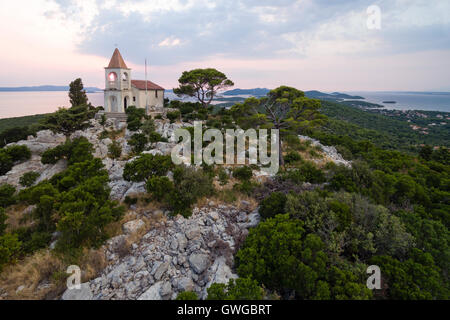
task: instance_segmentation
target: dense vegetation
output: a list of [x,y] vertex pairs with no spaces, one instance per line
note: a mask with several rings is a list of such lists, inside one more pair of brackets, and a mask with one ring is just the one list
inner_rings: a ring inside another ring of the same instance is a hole
[[[365,110],[329,101],[322,101],[321,111],[329,117],[329,122],[320,130],[319,134],[323,132],[344,136],[357,140],[365,139],[375,144],[379,147],[410,152],[417,152],[421,144],[450,147],[450,129],[449,125],[444,125],[428,126],[433,123],[437,123],[443,121],[436,117],[448,113],[442,112],[420,111],[407,111]],[[420,130],[413,130],[410,126],[414,124],[423,127],[429,128],[425,134]]]
[[[223,167],[203,164],[199,167],[174,166],[169,156],[141,153],[153,144],[165,140],[155,131],[155,123],[140,109],[130,106],[127,110],[128,129],[135,132],[128,141],[133,150],[133,159],[126,163],[123,173],[124,180],[145,183],[148,194],[143,195],[145,201],[155,201],[172,213],[188,217],[198,200],[214,195],[226,201],[233,201],[242,196],[253,196],[259,203],[261,223],[252,229],[235,254],[235,266],[240,278],[225,284],[213,284],[208,290],[208,299],[260,299],[267,297],[286,299],[450,299],[448,272],[450,265],[450,166],[447,131],[437,131],[427,136],[411,130],[405,121],[337,103],[309,99],[293,88],[282,87],[267,96],[274,98],[281,117],[269,117],[263,105],[268,99],[251,99],[229,110],[212,108],[208,104],[172,101],[167,105],[178,110],[169,116],[171,121],[205,120],[206,128],[266,127],[277,126],[282,130],[284,164],[275,178],[262,183],[252,177],[257,166],[239,166],[229,170]],[[50,244],[58,232],[57,252],[74,255],[83,247],[97,247],[108,237],[107,225],[121,217],[124,208],[109,200],[108,176],[100,159],[93,158],[91,145],[85,138],[69,139],[65,143],[43,153],[41,162],[54,163],[64,158],[69,168],[49,179],[37,183],[39,176],[32,172],[23,176],[20,182],[25,188],[19,192],[11,185],[0,185],[0,267]],[[82,105],[54,113],[41,122],[40,126],[69,136],[74,130],[83,129],[96,111],[92,107]],[[313,162],[311,158],[324,160],[320,149],[299,141],[297,134],[311,135],[325,145],[335,146],[345,159],[353,161],[351,167],[329,163]],[[34,205],[29,223],[24,227],[14,229],[6,223],[7,211],[17,204]],[[13,164],[29,159],[30,151],[20,146],[0,149],[2,175],[10,170]],[[382,276],[382,290],[369,290],[366,285],[368,265],[379,265]],[[111,144],[108,156],[116,159],[121,157],[120,146]],[[198,299],[193,292],[184,292],[177,297],[181,300]],[[127,198],[126,204],[137,204],[137,199]]]
[[[109,237],[105,227],[112,222],[119,220],[124,212],[123,207],[109,199],[108,175],[101,160],[92,156],[93,146],[83,137],[72,140],[68,138],[73,131],[84,129],[97,110],[85,104],[87,101],[82,93],[82,84],[75,81],[70,96],[74,103],[84,103],[68,109],[61,109],[44,117],[35,129],[46,129],[65,134],[67,138],[65,143],[44,152],[41,158],[43,164],[54,163],[63,158],[69,163],[67,169],[48,179],[35,184],[40,175],[35,172],[27,172],[20,179],[20,184],[25,188],[17,192],[15,187],[6,184],[0,185],[0,268],[17,259],[49,246],[51,241],[56,240],[56,251],[68,257],[77,257],[83,247],[96,247]],[[31,154],[27,147],[18,145],[0,148],[1,168],[1,175],[5,174],[13,165],[29,159]],[[29,205],[31,209],[30,214],[23,217],[19,224],[11,225],[6,224],[6,210],[15,210],[15,206]],[[18,134],[20,127],[6,132],[8,142],[23,139]]]
[[[449,151],[445,148],[419,147],[419,135],[411,130],[407,122],[335,103],[322,101],[321,111],[329,116],[327,123],[319,129],[305,130],[326,145],[333,145],[348,159],[354,161],[351,168],[329,164],[321,168],[312,162],[303,160],[300,154],[306,148],[288,135],[283,137],[286,166],[275,180],[259,187],[256,193],[260,195],[260,214],[265,221],[251,231],[236,257],[237,270],[240,276],[254,279],[268,290],[278,292],[282,298],[311,299],[449,299],[448,271],[450,262],[449,233]],[[368,290],[365,284],[367,266],[377,264],[382,270],[383,290]],[[247,115],[243,117],[241,104],[232,108],[232,114],[237,122],[244,125],[251,119]],[[298,188],[304,182],[316,184],[316,191],[305,191]],[[437,145],[446,145],[447,141],[435,138]],[[393,149],[407,150],[413,154]],[[258,110],[262,115],[268,111]]]
[[[60,233],[56,248],[64,254],[75,254],[83,247],[99,246],[108,236],[105,231],[105,226],[121,217],[124,209],[116,203],[109,200],[108,177],[107,171],[103,167],[101,160],[92,156],[92,147],[85,138],[79,138],[52,149],[47,150],[42,160],[45,163],[52,162],[61,157],[66,158],[69,165],[66,170],[53,176],[50,180],[45,180],[33,186],[22,189],[18,194],[12,186],[4,185],[0,188],[1,203],[3,207],[7,207],[17,202],[35,206],[29,218],[34,222],[28,227],[21,227],[17,229],[10,230],[4,236],[4,247],[0,246],[0,250],[7,250],[2,261],[3,265],[15,257],[30,253],[49,245],[55,231]],[[14,250],[8,249],[8,245],[13,245]]]

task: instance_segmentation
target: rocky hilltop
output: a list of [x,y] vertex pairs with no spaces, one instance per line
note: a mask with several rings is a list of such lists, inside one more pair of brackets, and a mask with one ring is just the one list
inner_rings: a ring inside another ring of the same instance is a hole
[[[122,225],[122,233],[109,240],[102,248],[107,260],[107,267],[95,278],[82,284],[80,289],[66,290],[61,299],[175,299],[178,293],[185,291],[195,291],[200,298],[206,298],[206,290],[213,283],[226,283],[237,276],[233,271],[233,256],[247,235],[249,228],[256,226],[261,219],[255,205],[243,200],[234,205],[219,203],[208,200],[206,205],[194,208],[192,216],[187,219],[179,215],[174,217],[159,209],[138,208],[132,205],[126,215],[128,221]],[[94,147],[94,156],[101,159],[109,175],[110,199],[124,201],[127,197],[138,196],[146,192],[145,183],[125,181],[123,177],[123,171],[126,163],[134,160],[132,149],[128,142],[132,135],[137,132],[128,130],[126,123],[110,118],[102,125],[99,120],[91,119],[87,129],[76,131],[70,135],[70,139],[85,137]],[[44,130],[23,140],[6,146],[23,145],[28,147],[32,153],[31,160],[15,165],[6,175],[0,177],[0,183],[7,183],[21,189],[19,180],[26,172],[33,171],[40,174],[36,183],[48,179],[67,168],[67,160],[60,160],[53,164],[41,164],[41,156],[47,149],[56,147],[66,140],[65,135],[53,133],[49,130]],[[144,153],[169,155],[175,143],[173,136],[175,130],[182,127],[193,126],[189,123],[171,123],[166,120],[155,120],[155,130],[166,142],[147,143]],[[319,142],[300,135],[299,140],[308,140],[323,153],[327,161],[331,161],[348,166],[349,162],[345,161],[333,147],[322,146]],[[115,132],[114,140],[122,149],[122,156],[118,159],[108,158],[108,148],[113,141],[105,132]],[[261,177],[261,172],[253,172],[255,177]],[[167,176],[171,178],[170,171]]]

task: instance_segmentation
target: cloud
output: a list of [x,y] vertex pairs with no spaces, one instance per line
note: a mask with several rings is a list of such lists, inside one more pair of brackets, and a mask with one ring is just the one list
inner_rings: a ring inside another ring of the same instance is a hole
[[[30,82],[54,83],[56,73],[63,84],[78,75],[86,77],[91,85],[102,86],[104,81],[102,69],[107,63],[115,46],[119,47],[128,65],[133,67],[133,78],[143,77],[144,58],[149,62],[152,79],[169,88],[174,85],[182,71],[196,67],[215,67],[230,75],[236,84],[267,86],[286,83],[304,88],[328,88],[335,89],[363,87],[384,89],[387,84],[410,90],[424,86],[442,87],[442,83],[450,83],[449,75],[444,66],[450,59],[450,2],[446,0],[425,1],[421,0],[158,0],[33,0],[24,8],[22,2],[0,1],[0,24],[6,32],[0,34],[0,40],[9,47],[0,54],[0,66],[5,72],[0,77],[0,82],[4,84]],[[381,8],[381,30],[369,30],[366,26],[367,17],[366,8],[374,3]],[[365,75],[375,70],[383,70],[383,76]],[[28,74],[32,67],[34,79]],[[394,79],[390,83],[383,78]],[[401,80],[406,73],[409,78]]]
[[151,56],[153,65],[168,65],[188,60],[201,60],[216,56],[227,58],[270,58],[295,57],[302,58],[322,53],[378,55],[383,54],[426,50],[449,49],[450,22],[450,5],[448,1],[435,1],[431,7],[427,1],[376,1],[382,11],[382,30],[375,32],[366,28],[367,15],[366,10],[373,1],[359,0],[354,1],[344,0],[327,1],[323,0],[278,1],[272,0],[231,1],[220,0],[212,2],[204,0],[126,1],[98,1],[89,5],[84,1],[57,0],[59,7],[65,18],[83,21],[84,38],[78,43],[78,50],[84,53],[108,56],[116,43],[126,53],[127,59],[140,64],[146,56]]
[[163,47],[172,47],[180,45],[181,43],[180,39],[172,37],[168,37],[159,43],[158,46]]

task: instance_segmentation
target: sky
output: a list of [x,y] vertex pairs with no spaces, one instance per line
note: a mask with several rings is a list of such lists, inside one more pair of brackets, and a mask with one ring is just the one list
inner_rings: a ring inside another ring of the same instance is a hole
[[115,48],[119,48],[135,80],[144,78],[144,62],[147,58],[149,79],[168,89],[175,87],[182,72],[196,68],[217,68],[233,80],[236,88],[275,87],[285,84],[303,90],[340,91],[450,91],[450,0],[390,0],[386,1],[346,0],[216,0],[119,0],[43,0],[11,1],[1,0],[0,5],[0,39],[2,46],[0,53],[0,86],[51,85],[65,85],[80,76],[86,86],[104,87],[104,71]]

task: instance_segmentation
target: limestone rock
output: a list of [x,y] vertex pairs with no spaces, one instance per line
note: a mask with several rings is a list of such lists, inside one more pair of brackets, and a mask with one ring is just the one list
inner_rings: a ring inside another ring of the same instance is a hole
[[209,260],[209,256],[205,254],[192,254],[189,258],[189,262],[193,270],[198,274],[202,273],[202,272],[208,268],[210,262]]
[[172,294],[172,287],[170,282],[168,280],[161,285],[159,292],[161,297],[164,299],[170,298],[170,297]]
[[122,228],[124,233],[126,234],[130,234],[134,233],[144,226],[146,224],[141,219],[137,219],[135,220],[129,221],[123,224]]
[[158,281],[160,282],[157,282],[153,285],[146,291],[140,296],[139,296],[138,300],[162,300],[162,298],[160,292],[161,289],[164,283],[163,281]]
[[74,288],[72,289],[67,289],[62,296],[62,300],[92,300],[93,298],[92,292],[90,288],[89,283],[82,283],[79,289]]

